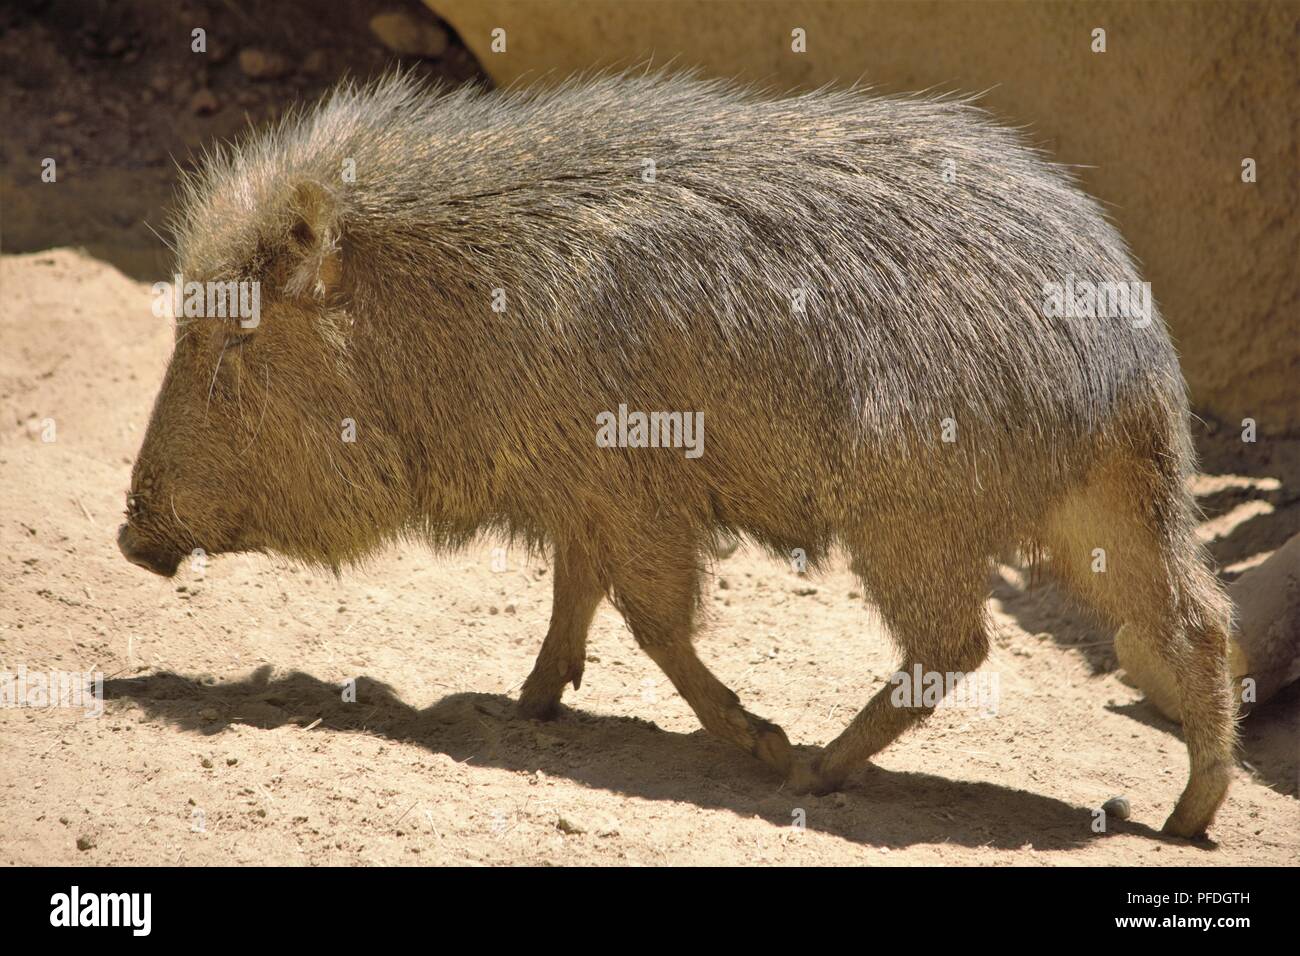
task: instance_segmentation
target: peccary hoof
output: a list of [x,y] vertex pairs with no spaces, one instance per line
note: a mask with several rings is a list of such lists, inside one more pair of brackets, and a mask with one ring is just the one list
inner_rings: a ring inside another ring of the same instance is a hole
[[544,721],[550,721],[556,719],[560,714],[562,708],[558,698],[541,698],[522,696],[518,702],[516,708],[517,714],[524,719]]

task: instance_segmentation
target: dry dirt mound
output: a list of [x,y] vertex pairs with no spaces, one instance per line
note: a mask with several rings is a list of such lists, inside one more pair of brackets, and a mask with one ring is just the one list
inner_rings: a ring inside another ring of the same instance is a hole
[[[113,546],[130,468],[169,349],[170,331],[149,313],[148,288],[81,254],[66,250],[0,259],[0,476],[4,489],[0,574],[0,669],[103,671],[105,712],[95,720],[69,708],[0,708],[0,861],[8,864],[219,863],[357,863],[1284,864],[1300,858],[1296,792],[1297,694],[1294,687],[1244,727],[1244,761],[1214,832],[1216,849],[1164,840],[1156,833],[1185,779],[1186,755],[1179,733],[1114,676],[1108,635],[1080,622],[1049,587],[1027,590],[1009,568],[989,604],[998,632],[987,669],[1000,675],[998,714],[944,709],[837,796],[792,797],[756,763],[709,738],[607,606],[594,624],[584,685],[561,720],[543,725],[514,718],[511,704],[545,632],[550,596],[549,569],[509,554],[505,570],[494,570],[490,545],[439,560],[418,549],[393,551],[341,580],[257,556],[217,559],[202,578],[185,569],[169,583],[127,565]],[[843,568],[810,581],[743,550],[721,564],[700,653],[754,710],[782,724],[797,743],[821,744],[833,737],[894,667],[893,651]],[[1118,793],[1129,797],[1134,819],[1094,834],[1092,809]],[[341,688],[355,678],[356,702],[346,701]],[[1250,521],[1285,510],[1268,502]],[[807,829],[791,827],[801,809]]]

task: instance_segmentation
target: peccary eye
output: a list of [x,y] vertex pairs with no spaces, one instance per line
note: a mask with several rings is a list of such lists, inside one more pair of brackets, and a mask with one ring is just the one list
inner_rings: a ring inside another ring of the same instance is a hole
[[293,227],[291,231],[291,238],[300,245],[305,248],[309,248],[315,243],[315,236],[312,227],[305,221],[300,220]]
[[148,496],[147,491],[137,491],[135,492],[128,492],[126,498],[126,514],[129,519],[138,518],[141,514],[143,506],[143,500]]

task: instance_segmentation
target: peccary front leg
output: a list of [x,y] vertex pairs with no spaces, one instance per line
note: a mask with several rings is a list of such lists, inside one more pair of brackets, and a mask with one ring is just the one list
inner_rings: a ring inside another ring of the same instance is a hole
[[720,682],[699,659],[688,638],[668,645],[645,647],[646,652],[660,667],[697,716],[704,728],[719,737],[734,744],[770,766],[784,777],[790,773],[792,762],[791,746],[782,728],[743,709],[736,694]]
[[552,616],[546,637],[532,672],[523,685],[518,706],[521,715],[528,718],[546,720],[556,716],[565,685],[572,683],[577,690],[583,674],[587,633],[595,612],[604,594],[604,587],[582,550],[557,542],[555,550]]
[[789,774],[793,755],[787,737],[779,726],[743,710],[736,694],[719,681],[698,658],[691,641],[699,575],[692,554],[679,562],[669,562],[669,567],[623,569],[614,582],[615,599],[640,647],[656,662],[699,719],[705,729],[763,761],[783,776]]

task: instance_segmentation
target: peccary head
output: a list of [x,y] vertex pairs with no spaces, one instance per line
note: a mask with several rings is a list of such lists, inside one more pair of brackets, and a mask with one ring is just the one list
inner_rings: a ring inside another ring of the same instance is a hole
[[[170,577],[184,558],[239,551],[274,551],[305,562],[335,567],[366,552],[392,529],[403,476],[401,460],[384,436],[384,416],[359,385],[358,354],[342,281],[341,245],[335,198],[326,187],[315,181],[279,182],[250,178],[234,159],[216,157],[202,177],[185,184],[177,229],[177,282],[155,286],[155,295],[170,298],[176,315],[175,346],[133,473],[118,545],[129,561]],[[364,458],[351,438],[357,427],[369,427]]]

